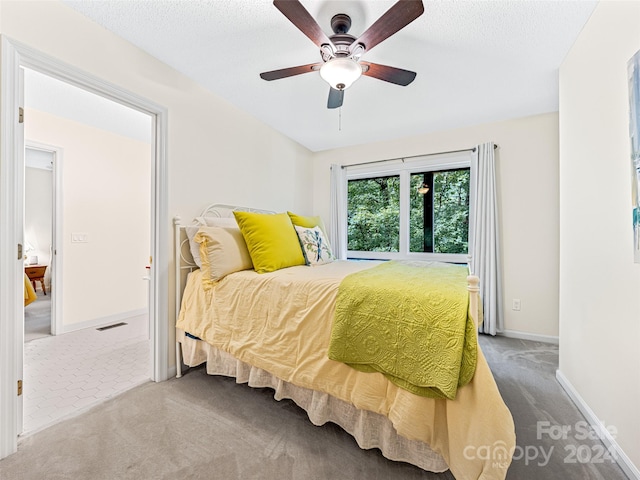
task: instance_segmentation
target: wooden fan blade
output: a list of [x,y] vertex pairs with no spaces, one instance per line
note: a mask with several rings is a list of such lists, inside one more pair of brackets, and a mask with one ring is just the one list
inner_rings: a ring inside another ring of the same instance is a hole
[[355,41],[350,46],[349,50],[351,54],[358,44],[363,44],[367,52],[375,46],[400,30],[420,16],[424,11],[424,6],[421,0],[400,0],[387,11]]
[[367,62],[359,62],[368,68],[362,70],[364,75],[388,82],[403,86],[409,85],[416,77],[416,72],[406,70],[394,67],[378,64]]
[[269,81],[280,79],[297,75],[307,73],[318,70],[323,63],[313,63],[315,64],[310,64],[276,70],[261,73],[260,76],[263,79]]
[[332,109],[337,108],[342,106],[344,98],[344,90],[338,90],[330,87],[330,90],[327,104],[327,108]]
[[304,7],[298,0],[274,0],[274,6],[284,15],[303,33],[320,48],[324,44],[333,46],[333,44],[317,23]]

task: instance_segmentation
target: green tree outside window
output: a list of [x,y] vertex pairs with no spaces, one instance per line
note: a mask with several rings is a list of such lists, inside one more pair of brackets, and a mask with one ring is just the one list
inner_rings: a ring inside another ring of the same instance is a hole
[[[468,250],[470,168],[416,173],[410,175],[409,252],[424,252],[466,254]],[[354,251],[385,252],[399,252],[400,210],[400,175],[348,180],[348,211],[347,218],[348,250]],[[424,183],[429,186],[429,192],[424,195],[418,193],[417,188]]]

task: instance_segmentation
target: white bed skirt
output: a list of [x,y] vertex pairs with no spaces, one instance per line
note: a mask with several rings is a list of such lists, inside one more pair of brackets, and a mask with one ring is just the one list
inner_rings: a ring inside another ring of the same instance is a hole
[[183,331],[177,329],[176,333],[177,339],[182,345],[183,362],[189,366],[197,366],[206,363],[207,374],[234,377],[237,383],[247,383],[250,387],[261,388],[268,387],[275,390],[275,400],[290,399],[305,411],[313,424],[319,426],[329,422],[335,423],[355,438],[361,449],[379,448],[385,458],[409,463],[431,472],[443,472],[449,469],[442,456],[435,452],[426,443],[407,439],[398,435],[390,420],[382,415],[372,412],[358,409],[348,403],[324,393],[296,386],[284,381],[265,371],[247,364],[224,352],[202,341],[193,339],[185,335]]

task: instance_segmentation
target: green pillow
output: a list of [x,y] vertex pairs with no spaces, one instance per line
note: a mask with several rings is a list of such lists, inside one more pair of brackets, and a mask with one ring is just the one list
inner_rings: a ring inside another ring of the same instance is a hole
[[296,232],[290,219],[286,213],[276,214],[268,214],[234,211],[234,215],[247,245],[255,271],[259,273],[265,273],[292,266],[305,265],[305,259]]

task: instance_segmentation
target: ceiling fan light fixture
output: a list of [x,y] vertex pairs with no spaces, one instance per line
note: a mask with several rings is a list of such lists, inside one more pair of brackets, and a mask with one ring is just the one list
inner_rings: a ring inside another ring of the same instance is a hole
[[362,69],[361,65],[351,58],[345,57],[336,57],[325,62],[320,69],[320,75],[331,87],[337,90],[344,90],[353,84],[362,74]]
[[428,193],[430,189],[428,185],[425,183],[423,183],[417,187],[417,190],[418,194],[423,195],[427,194]]

